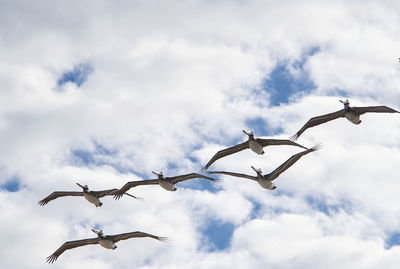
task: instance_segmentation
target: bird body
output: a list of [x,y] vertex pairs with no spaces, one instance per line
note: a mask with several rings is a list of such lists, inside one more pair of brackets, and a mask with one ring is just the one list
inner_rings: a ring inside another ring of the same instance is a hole
[[159,179],[159,185],[166,190],[171,191],[176,191],[177,189],[173,183],[165,179]]
[[264,177],[258,177],[258,180],[257,181],[260,186],[265,189],[272,190],[276,188],[277,187],[273,184],[272,180],[269,179]]
[[[56,191],[52,193],[37,203],[41,206],[45,205],[49,202],[53,200],[61,197],[72,196],[84,196],[85,199],[96,206],[97,207],[101,207],[104,203],[100,202],[100,198],[101,198],[108,195],[114,195],[115,192],[119,190],[115,188],[113,189],[104,190],[100,191],[90,191],[87,185],[82,185],[78,183],[76,183],[78,186],[82,188],[82,192],[60,191]],[[136,199],[136,197],[130,194],[126,193],[125,194],[131,197]]]
[[399,111],[386,106],[378,106],[356,107],[351,107],[348,100],[342,101],[344,100],[338,100],[345,105],[343,109],[335,112],[311,118],[299,131],[290,138],[291,140],[295,140],[307,129],[324,123],[338,118],[343,117],[353,123],[357,125],[361,123],[360,116],[365,113],[369,112],[380,113],[399,113]]
[[134,187],[141,185],[159,185],[166,190],[171,191],[176,191],[177,189],[174,185],[180,182],[191,179],[197,178],[201,178],[206,179],[212,181],[216,181],[212,178],[201,174],[195,173],[186,174],[172,177],[164,177],[163,172],[151,172],[156,175],[157,175],[158,179],[153,179],[137,181],[132,181],[127,183],[120,189],[114,193],[114,199],[120,199],[125,192]]
[[358,125],[359,124],[361,123],[360,116],[361,115],[359,115],[354,111],[349,109],[348,111],[345,111],[345,115],[344,113],[345,118],[354,124]]
[[250,139],[249,142],[249,148],[254,152],[260,155],[264,154],[263,146],[260,143],[253,139]]
[[99,199],[99,198],[92,194],[93,193],[88,192],[84,192],[84,196],[86,200],[93,204],[97,207],[103,206],[102,205],[102,204]]
[[117,247],[113,241],[108,239],[99,239],[99,244],[103,247],[107,249],[116,249]]
[[132,238],[145,237],[149,237],[161,241],[167,240],[167,237],[161,237],[146,233],[138,231],[120,234],[112,235],[104,235],[102,230],[97,230],[93,229],[91,230],[99,236],[96,238],[85,239],[65,242],[62,246],[57,249],[53,254],[46,258],[47,262],[51,263],[55,262],[62,253],[67,250],[70,249],[87,245],[94,244],[98,244],[106,249],[110,249],[114,250],[118,247],[114,244],[120,240],[124,240]]
[[296,162],[303,156],[311,152],[318,150],[322,145],[318,144],[311,148],[296,154],[292,156],[286,161],[277,168],[270,173],[263,175],[261,169],[257,169],[252,166],[251,168],[257,173],[257,176],[252,176],[245,174],[238,173],[225,171],[209,171],[206,173],[213,174],[223,174],[232,176],[245,178],[257,181],[260,186],[265,189],[272,190],[277,189],[273,182],[277,177],[291,166]]
[[307,149],[307,148],[290,140],[284,139],[272,139],[256,138],[253,132],[249,132],[244,130],[241,130],[248,136],[248,140],[237,145],[218,151],[209,161],[203,168],[203,170],[207,170],[212,163],[219,159],[224,157],[238,152],[250,148],[254,152],[260,155],[264,154],[264,147],[276,145],[284,145],[297,146],[302,148]]

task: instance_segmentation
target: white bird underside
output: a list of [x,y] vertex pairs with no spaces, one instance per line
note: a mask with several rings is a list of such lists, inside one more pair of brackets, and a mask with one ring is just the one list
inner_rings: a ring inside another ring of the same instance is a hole
[[301,129],[289,139],[294,141],[297,140],[300,135],[307,129],[327,122],[339,118],[344,117],[348,120],[354,124],[361,124],[360,116],[365,113],[399,113],[399,111],[386,106],[378,106],[356,107],[350,107],[348,100],[344,101],[340,100],[345,106],[345,108],[341,110],[323,115],[319,116],[313,117],[303,125]]
[[100,198],[98,198],[94,196],[89,193],[84,193],[84,195],[85,199],[96,206],[96,207],[100,207],[102,204],[99,199]]
[[258,182],[260,186],[266,189],[272,190],[276,188],[273,183],[273,182],[279,175],[285,171],[296,162],[303,156],[311,152],[316,151],[321,148],[321,144],[318,144],[311,148],[291,156],[290,158],[269,174],[261,175],[261,173],[258,173],[256,169],[252,167],[257,173],[257,176],[252,176],[245,174],[238,173],[226,171],[209,171],[206,173],[213,174],[223,174],[236,177],[240,177],[250,179]]
[[[97,207],[101,206],[102,204],[99,199],[106,196],[110,196],[115,194],[115,193],[119,190],[115,188],[113,189],[104,190],[98,191],[88,191],[86,188],[86,191],[82,191],[78,192],[74,191],[56,191],[52,193],[37,203],[41,206],[45,205],[51,201],[61,197],[74,196],[84,196],[85,199],[96,206]],[[128,193],[124,194],[127,195],[131,197],[136,199],[136,197]],[[81,185],[77,183],[80,187],[85,187]]]
[[46,258],[47,263],[54,263],[63,252],[69,249],[75,248],[87,245],[94,244],[98,244],[107,249],[116,249],[115,243],[121,240],[127,240],[125,239],[144,237],[149,237],[161,241],[165,241],[169,239],[165,237],[161,237],[146,233],[138,231],[132,232],[113,235],[103,235],[101,230],[99,234],[99,232],[93,229],[91,230],[99,235],[97,238],[93,238],[66,242],[53,253],[53,254]]
[[239,144],[219,151],[212,157],[204,167],[203,170],[207,170],[213,163],[219,159],[236,153],[249,148],[254,152],[260,155],[265,153],[264,152],[263,148],[269,146],[286,145],[291,146],[295,146],[307,149],[307,148],[297,143],[287,139],[275,139],[255,138],[253,132],[249,132],[242,130],[249,136],[248,140]]
[[163,188],[169,191],[176,191],[175,183],[176,184],[183,181],[184,181],[197,178],[202,179],[206,179],[212,181],[216,181],[212,178],[201,174],[195,173],[189,173],[191,174],[187,174],[171,177],[163,177],[158,179],[154,179],[137,181],[132,181],[127,183],[120,189],[116,192],[114,194],[114,198],[116,199],[120,199],[125,192],[134,187],[144,185],[159,185]]

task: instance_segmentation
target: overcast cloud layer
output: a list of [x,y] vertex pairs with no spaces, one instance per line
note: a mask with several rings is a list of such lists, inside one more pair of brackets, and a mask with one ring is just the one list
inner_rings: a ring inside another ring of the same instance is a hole
[[[399,181],[400,147],[400,114],[366,114],[358,127],[342,118],[308,130],[297,141],[308,148],[322,141],[323,148],[302,158],[276,180],[277,190],[269,191],[246,179],[223,177],[221,183],[211,184],[198,180],[177,184],[177,192],[168,192],[156,185],[133,188],[129,192],[144,199],[138,201],[126,196],[117,202],[110,197],[102,198],[103,207],[96,208],[82,198],[73,197],[54,200],[42,208],[36,202],[56,190],[79,191],[75,183],[87,184],[93,190],[118,188],[128,181],[154,178],[150,171],[162,171],[168,176],[199,171],[216,151],[246,140],[241,129],[254,130],[258,136],[289,138],[311,117],[339,110],[343,107],[338,99],[348,98],[353,106],[384,105],[400,110],[400,35],[400,5],[395,1],[205,1],[175,2],[167,1],[1,1],[0,6],[0,225],[2,243],[0,247],[0,268],[182,268],[398,268],[400,261],[400,185]],[[268,148],[262,157],[247,150],[218,160],[208,170],[229,170],[253,175],[252,165],[268,173],[300,150],[286,146]],[[45,265],[45,259],[66,241],[94,237],[91,228],[103,229],[106,235],[138,230],[170,238],[164,243],[149,239],[135,239],[118,242],[118,249],[111,251],[98,246],[88,246],[67,251],[52,265]]]

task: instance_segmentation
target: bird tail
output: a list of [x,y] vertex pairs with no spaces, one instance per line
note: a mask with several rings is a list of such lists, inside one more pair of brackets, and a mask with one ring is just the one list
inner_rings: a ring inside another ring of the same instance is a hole
[[322,143],[318,143],[311,148],[309,149],[312,151],[316,151],[321,149],[322,147]]
[[157,240],[165,242],[165,241],[169,241],[169,238],[167,237],[159,237],[158,235]]
[[293,141],[297,141],[297,140],[299,136],[296,132],[294,135],[289,138],[289,140]]
[[143,198],[132,195],[128,193],[123,193],[126,195],[138,200],[143,200]]

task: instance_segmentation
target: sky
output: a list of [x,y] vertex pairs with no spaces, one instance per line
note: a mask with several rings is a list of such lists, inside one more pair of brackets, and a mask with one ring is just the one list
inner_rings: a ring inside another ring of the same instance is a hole
[[[151,171],[162,171],[167,177],[200,171],[217,151],[247,140],[242,130],[254,131],[257,137],[287,139],[312,117],[343,109],[340,99],[348,99],[353,106],[384,105],[400,110],[400,75],[399,50],[400,4],[396,1],[257,1],[195,0],[183,1],[15,1],[1,0],[0,8],[0,227],[2,242],[0,249],[0,268],[164,268],[397,268],[400,261],[400,186],[398,168],[400,161],[400,114],[364,114],[360,125],[354,125],[343,118],[306,130],[296,142],[308,147],[322,142],[323,148],[303,157],[275,181],[276,189],[270,192],[251,180],[213,175],[218,183],[197,179],[177,184],[177,192],[169,192],[158,186],[140,186],[128,191],[142,199],[136,200],[126,196],[117,201],[109,197],[102,198],[103,207],[97,208],[81,197],[59,198],[42,207],[36,203],[54,191],[80,191],[76,183],[86,184],[93,190],[119,188],[129,181],[155,178]],[[246,150],[216,161],[208,170],[223,170],[254,175],[253,165],[268,174],[301,148],[281,146],[266,148],[263,156]],[[146,238],[120,241],[114,251],[99,246],[88,246],[65,251],[52,266],[44,260],[66,241],[95,237],[91,228],[102,229],[105,234],[118,234],[137,230],[170,238],[166,243]]]

